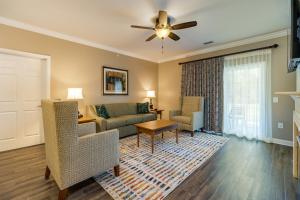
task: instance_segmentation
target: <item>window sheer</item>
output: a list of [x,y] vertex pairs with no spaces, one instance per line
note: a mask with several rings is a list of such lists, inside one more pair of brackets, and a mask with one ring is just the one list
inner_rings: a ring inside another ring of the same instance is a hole
[[271,124],[271,83],[270,79],[271,75],[271,50],[263,50],[230,56],[225,57],[224,64],[224,117],[223,132],[227,134],[234,134],[240,137],[245,137],[249,139],[257,139],[269,142],[272,137]]

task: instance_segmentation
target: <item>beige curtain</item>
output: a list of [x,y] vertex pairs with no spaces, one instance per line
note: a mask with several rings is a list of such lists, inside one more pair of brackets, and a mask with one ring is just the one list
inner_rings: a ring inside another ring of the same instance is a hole
[[182,96],[201,96],[205,97],[204,122],[204,128],[208,131],[221,132],[223,123],[223,78],[224,60],[223,56],[218,58],[214,58],[183,64],[182,67],[182,77],[181,92]]

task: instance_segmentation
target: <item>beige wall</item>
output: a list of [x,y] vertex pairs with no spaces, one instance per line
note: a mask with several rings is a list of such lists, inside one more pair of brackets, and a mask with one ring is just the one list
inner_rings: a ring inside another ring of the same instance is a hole
[[[168,111],[171,109],[177,109],[179,106],[180,89],[181,83],[181,66],[177,65],[180,62],[209,57],[223,54],[233,52],[245,50],[271,45],[275,43],[279,44],[278,48],[272,50],[272,94],[277,91],[294,91],[296,88],[295,73],[287,73],[287,36],[279,38],[257,43],[242,46],[195,56],[159,64],[159,73],[158,77],[159,85],[158,101],[159,107],[165,109],[164,119],[168,117]],[[292,140],[292,112],[294,109],[294,102],[289,96],[279,96],[279,103],[277,104],[272,103],[272,129],[273,138],[288,140]],[[276,123],[280,121],[284,122],[284,129],[278,129]]]
[[[51,37],[2,25],[0,25],[0,48],[5,48],[51,56],[51,98],[58,98],[62,99],[66,98],[68,87],[82,87],[85,98],[80,104],[83,110],[84,104],[91,104],[103,102],[131,102],[144,101],[146,93],[145,91],[150,89],[157,90],[157,83],[158,65],[154,63],[110,52]],[[129,75],[129,96],[102,96],[102,66],[107,66],[128,69]]]
[[[31,32],[9,27],[4,25],[0,25],[0,48],[5,48],[51,56],[52,61],[51,70],[51,97],[65,99],[68,87],[83,87],[85,98],[83,104],[87,104],[103,102],[128,102],[145,101],[145,90],[151,89],[158,90],[158,99],[159,107],[165,109],[163,117],[167,119],[169,110],[178,108],[178,100],[180,95],[181,75],[181,68],[177,63],[184,61],[208,57],[216,55],[269,45],[276,43],[280,44],[279,48],[273,50],[272,59],[272,94],[276,91],[284,91],[295,90],[295,73],[286,73],[287,61],[287,38],[285,37],[230,49],[218,51],[169,62],[158,64],[98,49]],[[278,104],[272,104],[272,112],[273,138],[292,140],[292,111],[294,107],[293,101],[288,97],[280,95]],[[102,65],[121,68],[129,70],[129,96],[102,96]],[[277,121],[284,121],[284,129],[277,129]]]

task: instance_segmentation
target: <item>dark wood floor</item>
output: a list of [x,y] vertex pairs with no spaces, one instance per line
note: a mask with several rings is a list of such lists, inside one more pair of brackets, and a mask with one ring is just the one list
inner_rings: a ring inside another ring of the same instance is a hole
[[[275,200],[300,199],[300,182],[296,179],[292,178],[292,148],[278,145],[256,142],[252,142],[233,137],[227,144],[204,165],[187,179],[166,198],[182,200],[195,199],[241,200],[245,199],[258,200],[262,199],[269,200]],[[31,147],[7,152],[0,153],[0,200],[13,199],[57,199],[58,189],[52,178],[49,180],[44,180],[45,161],[44,145]],[[91,179],[71,188],[69,198],[67,199],[99,199],[104,200],[112,198],[98,184]]]

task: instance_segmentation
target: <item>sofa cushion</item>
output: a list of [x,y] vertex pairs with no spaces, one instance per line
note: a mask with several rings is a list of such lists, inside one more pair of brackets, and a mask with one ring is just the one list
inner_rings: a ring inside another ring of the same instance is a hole
[[111,118],[106,120],[107,126],[107,128],[108,130],[118,128],[122,126],[125,126],[126,124],[126,118],[120,117],[113,117]]
[[110,118],[106,120],[106,125],[108,130],[110,129],[119,128],[124,126],[133,125],[135,124],[144,122],[149,121],[156,120],[156,118],[154,113],[149,113],[147,114],[143,114],[129,115],[125,115],[117,117]]
[[119,130],[119,134],[120,138],[136,134],[137,132],[137,128],[133,125],[129,125],[127,126],[119,127],[118,130]]
[[147,102],[143,103],[137,103],[137,112],[138,114],[142,114],[149,113],[149,103]]
[[104,104],[108,113],[110,117],[116,117],[124,115],[132,115],[137,114],[137,112],[136,103],[114,103],[110,104]]
[[143,122],[143,117],[139,115],[125,115],[120,117],[123,119],[125,119],[126,123],[125,121],[126,125],[131,125]]
[[97,115],[100,117],[107,119],[110,118],[110,117],[104,105],[99,106],[101,105],[96,105],[95,107]]
[[189,124],[191,125],[192,123],[191,117],[187,116],[175,116],[171,119],[173,120],[180,123]]
[[142,116],[143,120],[143,122],[151,121],[156,120],[156,115],[153,113],[148,113],[146,114],[139,114]]

